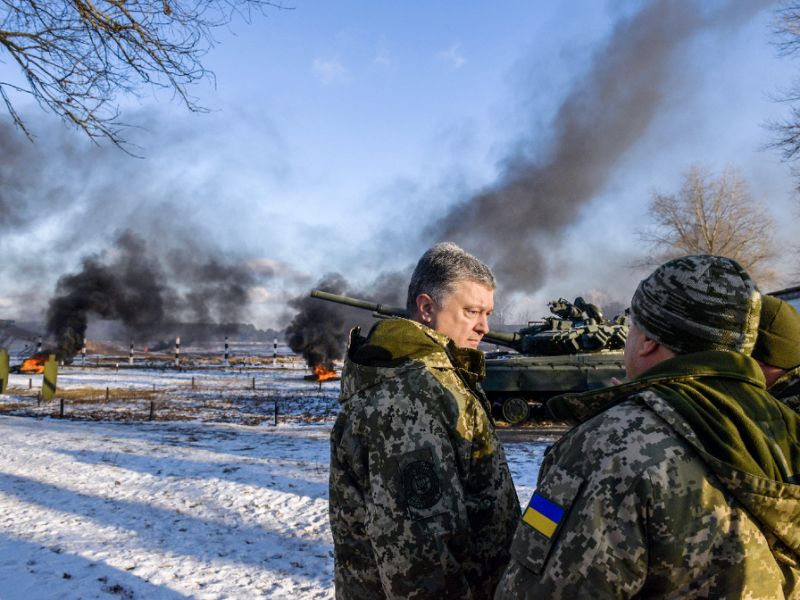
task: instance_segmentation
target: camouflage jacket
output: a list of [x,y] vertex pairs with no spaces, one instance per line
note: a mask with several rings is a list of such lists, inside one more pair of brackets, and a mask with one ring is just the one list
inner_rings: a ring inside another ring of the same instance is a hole
[[[483,369],[483,354],[474,350],[456,348],[450,339],[411,320],[393,319],[377,323],[367,341],[353,330],[342,374],[341,410],[331,434],[330,518],[335,550],[336,598],[372,599],[387,598],[490,598],[509,559],[508,549],[519,518],[519,504],[504,454],[482,400],[484,394],[477,385]],[[385,352],[381,340],[391,340],[394,347]]]
[[800,412],[800,366],[786,373],[772,384],[768,390],[772,395],[794,410]]
[[[496,598],[735,598],[768,599],[800,597],[800,486],[754,476],[710,455],[684,417],[658,393],[675,380],[674,376],[659,380],[636,381],[619,387],[559,399],[553,404],[563,418],[565,409],[584,422],[561,439],[545,458],[534,497],[526,508],[512,544],[512,560],[498,588]],[[749,362],[747,375],[727,377],[697,364],[687,380],[700,382],[699,388],[711,381],[723,390],[749,386],[775,408],[778,404],[764,392],[763,376],[754,360],[738,355]]]

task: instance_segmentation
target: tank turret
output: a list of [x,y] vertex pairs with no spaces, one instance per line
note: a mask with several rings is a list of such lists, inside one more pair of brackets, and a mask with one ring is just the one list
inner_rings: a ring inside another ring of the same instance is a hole
[[530,323],[524,328],[512,333],[504,333],[490,332],[484,336],[484,341],[511,348],[521,354],[549,356],[606,350],[618,350],[624,348],[627,332],[626,317],[623,315],[610,322],[605,319],[600,311],[595,305],[586,303],[579,297],[572,303],[563,298],[548,303],[552,315]]

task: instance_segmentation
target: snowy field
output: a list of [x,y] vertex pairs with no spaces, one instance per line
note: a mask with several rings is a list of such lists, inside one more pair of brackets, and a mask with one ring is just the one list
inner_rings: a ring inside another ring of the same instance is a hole
[[69,366],[60,368],[58,372],[56,402],[38,404],[37,397],[43,381],[43,375],[11,374],[9,381],[9,397],[0,396],[0,407],[8,413],[41,416],[57,416],[60,411],[60,400],[64,399],[64,416],[97,420],[130,420],[137,421],[149,419],[152,411],[153,420],[198,420],[210,422],[232,422],[249,424],[274,423],[276,407],[280,422],[291,421],[329,420],[336,416],[339,381],[316,382],[305,379],[311,373],[300,360],[283,362],[276,366],[254,366],[232,367],[192,366],[176,369],[169,364],[159,367],[136,366],[131,369],[125,362],[119,366],[93,367]]
[[[333,598],[332,547],[327,512],[328,434],[336,412],[337,382],[306,382],[301,369],[288,368],[245,372],[197,369],[193,371],[90,369],[71,367],[59,373],[59,389],[68,399],[65,419],[51,418],[58,404],[36,404],[36,377],[12,375],[10,394],[0,396],[0,515],[0,599],[183,598]],[[521,502],[529,500],[547,441],[507,442],[506,449]],[[152,398],[161,403],[151,423],[145,408]],[[128,394],[104,399],[104,389],[129,390]],[[102,397],[80,400],[86,390],[103,390]],[[274,401],[280,404],[279,425],[274,426]]]

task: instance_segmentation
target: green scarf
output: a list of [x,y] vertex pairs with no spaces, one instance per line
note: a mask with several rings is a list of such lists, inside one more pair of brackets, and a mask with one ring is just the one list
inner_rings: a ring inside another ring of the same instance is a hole
[[679,355],[657,365],[630,383],[648,383],[647,388],[662,398],[681,415],[696,435],[705,451],[716,458],[752,475],[784,483],[800,483],[800,415],[773,398],[766,390],[763,376],[756,362],[741,353],[710,351]]

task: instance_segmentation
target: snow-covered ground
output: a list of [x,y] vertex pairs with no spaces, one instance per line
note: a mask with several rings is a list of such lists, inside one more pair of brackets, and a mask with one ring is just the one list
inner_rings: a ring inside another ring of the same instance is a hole
[[[6,416],[0,416],[0,600],[119,598],[167,599],[182,598],[333,598],[332,547],[327,513],[328,435],[336,410],[337,383],[311,384],[290,369],[243,373],[214,370],[187,372],[70,368],[59,374],[59,389],[71,396],[66,412],[79,420],[35,416],[53,413],[53,406],[37,405],[28,384],[28,376],[12,375],[10,394],[0,397]],[[506,449],[521,502],[528,502],[547,441],[507,442]],[[155,422],[143,421],[140,397],[79,403],[80,390],[109,388],[149,391],[155,383],[159,402],[173,405],[173,412],[157,412]],[[120,422],[90,420],[89,405],[115,405],[120,410],[103,414],[124,419]],[[275,427],[270,412],[275,398],[282,402],[280,423]],[[268,402],[263,412],[256,408],[259,389]],[[252,389],[252,376],[257,378],[255,395]],[[171,415],[184,420],[163,420]]]
[[54,416],[60,412],[60,398],[65,400],[65,416],[98,420],[148,420],[152,409],[154,420],[172,420],[189,419],[213,422],[232,422],[254,424],[265,422],[274,423],[276,406],[280,422],[333,419],[336,413],[339,381],[316,382],[305,379],[310,373],[300,361],[280,363],[278,367],[199,367],[176,369],[167,364],[160,368],[137,366],[130,368],[123,363],[119,368],[69,366],[60,368],[57,379],[56,402],[38,404],[37,395],[42,386],[43,375],[12,374],[9,379],[9,394],[0,398],[0,408],[15,414]]

